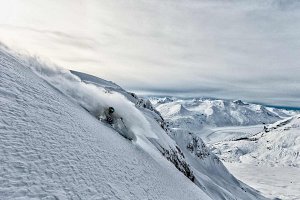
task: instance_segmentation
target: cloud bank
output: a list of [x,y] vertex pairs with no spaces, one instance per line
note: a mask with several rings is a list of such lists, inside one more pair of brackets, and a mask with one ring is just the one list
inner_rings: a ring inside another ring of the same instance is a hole
[[290,106],[300,106],[300,63],[299,59],[300,51],[300,2],[292,0],[268,0],[264,1],[254,0],[243,1],[231,0],[202,0],[130,1],[122,1],[112,0],[108,1],[94,0],[60,1],[14,0],[1,2],[0,15],[0,40],[11,47],[41,56],[69,69],[83,71],[116,82],[127,89],[149,94],[160,94],[190,96],[205,96],[234,99],[240,99],[270,104]]

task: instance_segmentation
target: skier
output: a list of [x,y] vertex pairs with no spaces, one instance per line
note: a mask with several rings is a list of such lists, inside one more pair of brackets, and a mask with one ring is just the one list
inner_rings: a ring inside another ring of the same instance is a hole
[[105,113],[105,119],[108,124],[112,125],[114,122],[115,121],[114,118],[113,114],[115,111],[113,107],[109,107],[106,111],[105,109],[104,115]]
[[104,112],[104,116],[99,116],[99,118],[101,121],[105,121],[107,123],[112,126],[112,128],[116,130],[118,132],[124,137],[130,140],[135,140],[136,138],[132,131],[126,127],[125,122],[124,124],[123,118],[118,116],[115,112],[115,109],[112,107],[108,107]]
[[264,131],[265,132],[267,132],[265,133],[269,132],[267,127],[265,126],[263,127]]

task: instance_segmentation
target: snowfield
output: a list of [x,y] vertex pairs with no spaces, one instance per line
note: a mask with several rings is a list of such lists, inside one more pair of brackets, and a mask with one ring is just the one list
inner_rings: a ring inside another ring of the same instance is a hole
[[[187,137],[180,139],[180,135],[174,135],[161,115],[155,110],[150,102],[124,90],[119,86],[111,82],[88,75],[76,72],[72,72],[55,67],[50,67],[32,58],[20,56],[2,47],[0,51],[0,102],[1,106],[0,119],[0,199],[131,199],[235,199],[265,199],[259,192],[241,182],[231,175],[220,160],[206,146],[200,138],[192,134]],[[97,115],[101,114],[107,106],[114,106],[117,114],[123,118],[125,124],[137,138],[131,142],[110,126],[98,120]]]

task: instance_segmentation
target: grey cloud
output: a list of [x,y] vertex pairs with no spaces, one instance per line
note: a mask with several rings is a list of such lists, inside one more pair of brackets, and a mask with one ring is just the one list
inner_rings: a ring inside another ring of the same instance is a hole
[[[29,34],[22,38],[14,37],[11,41],[18,41],[17,47],[26,49],[33,53],[46,57],[50,54],[52,60],[63,66],[96,75],[116,82],[125,88],[143,93],[191,96],[206,96],[233,99],[240,99],[271,104],[293,106],[299,106],[300,95],[300,5],[299,1],[287,0],[247,0],[243,1],[233,0],[217,0],[157,1],[92,1],[85,2],[76,10],[66,1],[58,5],[61,12],[57,14],[56,19],[65,19],[51,23],[51,17],[46,18],[47,3],[38,11],[40,15],[31,12],[28,22],[20,16],[17,21],[0,27],[17,32],[27,31],[34,32],[34,37]],[[11,37],[11,32],[1,32],[0,36]],[[47,51],[40,51],[45,46],[54,48]],[[10,40],[5,38],[2,42],[6,43],[10,46]],[[38,22],[32,19],[40,18]],[[26,5],[31,6],[28,0]]]
[[26,30],[34,32],[36,32],[44,34],[49,34],[62,38],[66,39],[79,40],[84,40],[94,42],[96,41],[90,38],[78,36],[73,35],[65,33],[60,31],[56,31],[43,29],[38,29],[30,27],[26,27],[13,25],[5,24],[0,24],[0,27],[8,28],[13,29],[22,30]]

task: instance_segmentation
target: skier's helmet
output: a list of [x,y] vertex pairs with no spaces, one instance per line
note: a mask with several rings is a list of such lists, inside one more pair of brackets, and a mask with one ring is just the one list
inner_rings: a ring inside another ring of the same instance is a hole
[[109,107],[108,111],[109,109],[109,114],[115,113],[114,112],[114,108],[113,107]]

